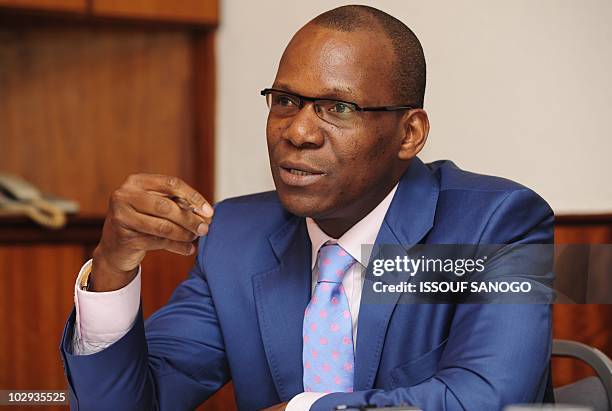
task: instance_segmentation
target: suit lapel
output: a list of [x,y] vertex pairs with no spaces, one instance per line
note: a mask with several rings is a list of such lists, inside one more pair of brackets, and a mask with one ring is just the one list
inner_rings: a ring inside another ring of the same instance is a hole
[[293,217],[270,238],[270,243],[279,261],[278,267],[253,276],[253,287],[259,326],[266,355],[275,386],[281,401],[288,401],[295,395],[303,391],[302,342],[302,327],[304,311],[310,299],[311,287],[311,246],[308,236],[304,218]]
[[[392,244],[401,246],[405,249],[421,241],[432,227],[439,193],[439,186],[436,178],[427,167],[416,157],[402,177],[395,195],[379,231],[370,261],[375,258],[386,258],[380,252],[379,246]],[[355,367],[355,390],[363,390],[373,388],[390,319],[401,293],[370,293],[374,279],[366,274],[363,288],[358,325]],[[395,248],[388,257],[393,258],[399,251]]]
[[[357,340],[355,358],[354,391],[363,390],[372,388],[378,367],[388,325],[392,313],[399,297],[399,293],[387,294],[378,294],[370,291],[374,281],[378,280],[366,274],[362,290],[358,324]],[[379,258],[385,258],[376,247],[380,244],[399,244],[395,235],[386,222],[384,221],[379,232],[375,246],[370,257],[370,261]]]

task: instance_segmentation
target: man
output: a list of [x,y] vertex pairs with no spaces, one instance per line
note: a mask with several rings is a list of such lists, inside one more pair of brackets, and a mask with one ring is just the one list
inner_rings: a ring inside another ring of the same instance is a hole
[[[372,7],[346,6],[323,13],[298,31],[284,51],[273,86],[262,91],[270,109],[267,126],[267,143],[276,191],[222,201],[212,210],[204,198],[177,178],[154,175],[132,175],[112,196],[102,237],[91,262],[85,265],[79,276],[75,311],[67,325],[61,345],[74,406],[84,409],[193,409],[231,379],[240,409],[253,410],[263,408],[329,410],[342,403],[350,406],[411,404],[426,410],[496,410],[507,404],[541,401],[549,389],[550,313],[549,305],[459,305],[373,304],[361,300],[362,290],[369,286],[362,273],[361,244],[464,244],[551,243],[553,214],[545,202],[532,191],[507,180],[464,172],[450,162],[423,164],[417,157],[425,143],[430,126],[424,107],[425,61],[419,40],[402,22]],[[144,324],[138,307],[140,278],[139,265],[148,249],[164,249],[185,255],[195,252],[191,242],[200,235],[196,265],[167,304]],[[186,198],[195,210],[183,210],[171,197]]]

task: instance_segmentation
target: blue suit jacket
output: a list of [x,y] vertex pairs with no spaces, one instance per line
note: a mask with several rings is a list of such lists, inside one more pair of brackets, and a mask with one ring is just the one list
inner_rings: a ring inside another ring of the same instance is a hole
[[[143,323],[141,314],[128,334],[108,348],[94,355],[76,356],[71,353],[74,314],[69,318],[61,346],[74,407],[86,410],[193,409],[231,379],[234,384],[237,402],[240,410],[255,410],[285,401],[302,392],[302,321],[311,293],[311,247],[304,219],[290,214],[281,205],[274,191],[219,202],[208,236],[200,240],[197,262],[189,276],[175,291],[169,303]],[[329,410],[339,404],[414,404],[426,410],[497,410],[509,403],[522,403],[542,400],[548,387],[551,343],[551,310],[549,305],[362,304],[358,321],[354,382],[355,392],[330,394],[317,401],[312,410]],[[469,244],[552,243],[553,214],[544,200],[527,188],[508,180],[464,172],[448,161],[424,164],[416,158],[403,176],[378,235],[376,244],[459,243]]]

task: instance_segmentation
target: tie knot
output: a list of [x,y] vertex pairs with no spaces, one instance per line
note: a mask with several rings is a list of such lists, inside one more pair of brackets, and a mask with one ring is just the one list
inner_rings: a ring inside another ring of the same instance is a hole
[[318,258],[319,277],[317,282],[322,282],[341,283],[344,276],[347,270],[356,260],[341,247],[337,244],[329,244],[321,247],[319,251]]

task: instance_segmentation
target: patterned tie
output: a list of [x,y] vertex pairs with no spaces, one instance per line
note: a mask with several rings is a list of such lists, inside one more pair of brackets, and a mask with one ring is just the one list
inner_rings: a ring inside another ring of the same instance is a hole
[[347,298],[342,285],[342,279],[349,268],[356,260],[337,244],[326,244],[320,248],[318,256],[319,277],[310,302],[305,311],[303,327],[303,364],[304,370],[303,379],[305,392],[353,392],[354,355],[352,332],[352,323]]

